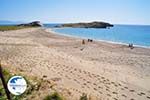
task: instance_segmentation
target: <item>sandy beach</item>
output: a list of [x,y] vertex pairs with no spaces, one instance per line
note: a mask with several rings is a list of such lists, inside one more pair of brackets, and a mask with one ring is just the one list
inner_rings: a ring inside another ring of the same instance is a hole
[[[56,84],[56,91],[67,90],[68,100],[79,100],[80,96],[85,93],[93,99],[90,100],[150,100],[150,49],[148,48],[135,47],[134,49],[130,49],[128,46],[119,44],[114,44],[103,42],[98,41],[88,42],[85,39],[85,44],[82,44],[82,39],[64,36],[56,34],[49,30],[42,28],[30,28],[26,29],[22,29],[14,31],[8,31],[0,32],[0,59],[3,65],[5,65],[8,69],[14,73],[17,72],[30,76],[35,76],[40,78],[44,78],[44,80],[54,80]],[[38,99],[41,100],[42,98],[42,94],[38,94]],[[50,89],[45,88],[45,94]]]

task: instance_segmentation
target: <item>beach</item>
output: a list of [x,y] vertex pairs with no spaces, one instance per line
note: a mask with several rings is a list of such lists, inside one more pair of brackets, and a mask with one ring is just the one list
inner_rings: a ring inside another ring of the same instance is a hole
[[[110,43],[99,41],[87,42],[89,41],[85,40],[85,44],[82,44],[82,39],[78,38],[60,35],[54,33],[53,31],[42,28],[28,28],[17,30],[0,32],[0,59],[3,65],[7,68],[13,73],[19,72],[24,75],[33,76],[40,78],[44,78],[44,80],[53,80],[56,84],[55,88],[57,91],[64,92],[67,96],[68,100],[79,100],[80,96],[84,93],[91,97],[91,100],[150,100],[150,48],[135,47],[134,49],[130,49],[127,45]],[[38,94],[36,100],[41,100],[44,94]],[[41,90],[44,93],[50,92],[48,88]]]

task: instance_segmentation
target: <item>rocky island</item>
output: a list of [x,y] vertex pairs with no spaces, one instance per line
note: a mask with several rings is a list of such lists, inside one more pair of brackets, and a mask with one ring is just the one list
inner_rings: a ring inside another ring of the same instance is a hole
[[104,22],[100,22],[94,21],[96,22],[84,23],[72,23],[66,24],[62,24],[58,26],[55,27],[67,27],[80,28],[106,28],[113,27],[113,25],[109,23]]

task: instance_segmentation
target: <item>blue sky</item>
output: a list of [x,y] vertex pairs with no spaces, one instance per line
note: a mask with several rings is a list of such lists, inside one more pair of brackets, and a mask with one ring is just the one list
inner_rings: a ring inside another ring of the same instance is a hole
[[109,22],[115,24],[150,24],[150,0],[0,0],[0,20],[20,21],[27,22],[33,21],[35,20],[39,20],[43,22],[59,23],[70,22],[76,22],[93,21],[97,20],[98,21],[104,21]]

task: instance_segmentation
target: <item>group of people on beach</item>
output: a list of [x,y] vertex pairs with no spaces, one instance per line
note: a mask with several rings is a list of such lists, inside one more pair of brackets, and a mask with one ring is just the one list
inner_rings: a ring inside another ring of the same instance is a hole
[[[132,43],[131,43],[127,46],[131,49],[135,48],[134,47]],[[86,40],[89,42],[93,42],[93,40],[91,39]],[[83,44],[85,44],[85,40],[83,38],[82,43]]]
[[128,47],[132,49],[134,48],[133,44],[131,42],[131,45],[130,43]]
[[[88,42],[93,42],[93,40],[92,39],[88,39]],[[83,38],[82,43],[83,44],[85,44],[85,40]]]

